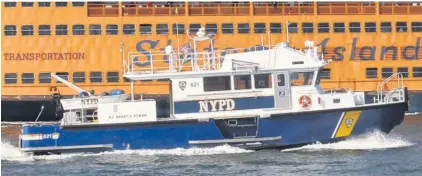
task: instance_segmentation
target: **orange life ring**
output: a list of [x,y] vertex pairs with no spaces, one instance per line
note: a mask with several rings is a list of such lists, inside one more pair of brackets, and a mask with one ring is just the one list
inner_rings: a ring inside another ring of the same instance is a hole
[[309,106],[309,104],[310,106],[312,102],[310,97],[305,95],[304,95],[300,97],[299,100],[299,104],[302,105],[302,108],[305,108]]

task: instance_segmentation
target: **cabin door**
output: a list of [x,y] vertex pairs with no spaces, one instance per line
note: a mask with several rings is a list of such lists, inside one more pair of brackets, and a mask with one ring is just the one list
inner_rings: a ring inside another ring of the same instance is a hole
[[273,76],[274,94],[275,108],[287,109],[291,109],[291,105],[290,98],[291,100],[290,86],[290,82],[289,77],[287,72],[280,72],[273,74]]

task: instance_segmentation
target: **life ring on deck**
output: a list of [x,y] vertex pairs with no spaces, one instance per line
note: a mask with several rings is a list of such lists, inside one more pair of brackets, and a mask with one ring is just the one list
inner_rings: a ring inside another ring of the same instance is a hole
[[312,101],[310,97],[305,95],[301,96],[299,99],[299,104],[303,107],[301,108],[305,108],[312,104]]

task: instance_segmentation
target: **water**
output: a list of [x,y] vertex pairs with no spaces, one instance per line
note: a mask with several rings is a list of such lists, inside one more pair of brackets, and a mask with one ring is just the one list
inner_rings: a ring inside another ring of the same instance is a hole
[[345,141],[329,144],[314,144],[293,149],[281,150],[252,151],[226,146],[221,146],[213,148],[201,149],[144,150],[136,150],[113,152],[108,152],[96,154],[75,154],[40,156],[33,156],[22,153],[13,146],[14,138],[3,137],[1,145],[1,151],[2,175],[114,175],[251,175],[336,175],[421,175],[422,171],[422,117],[408,117],[402,125],[397,127],[388,135],[376,131]]

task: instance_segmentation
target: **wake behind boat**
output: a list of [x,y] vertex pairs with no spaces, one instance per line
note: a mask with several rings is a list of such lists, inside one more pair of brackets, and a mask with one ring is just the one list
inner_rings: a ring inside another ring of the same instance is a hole
[[[318,142],[334,142],[365,133],[377,129],[386,133],[401,123],[408,108],[407,90],[403,85],[403,76],[399,73],[395,73],[378,85],[377,95],[372,102],[366,102],[364,92],[342,91],[324,91],[320,86],[321,69],[329,63],[317,55],[317,49],[311,41],[306,41],[306,51],[291,49],[287,43],[281,43],[264,50],[241,53],[222,53],[211,48],[209,52],[196,52],[196,42],[214,41],[212,36],[204,34],[202,28],[193,39],[194,52],[181,52],[169,46],[162,52],[126,53],[122,44],[124,76],[132,81],[131,87],[133,91],[133,81],[161,79],[170,79],[170,117],[157,117],[156,101],[147,99],[135,100],[132,90],[130,100],[125,100],[129,95],[122,94],[95,96],[64,80],[68,86],[79,92],[80,96],[72,99],[61,99],[64,114],[60,122],[40,124],[23,124],[19,142],[21,150],[38,154],[73,152],[98,152],[112,150],[139,149],[159,149],[186,148],[229,144],[233,146],[249,149],[284,148]],[[135,67],[141,54],[149,56],[150,68]],[[163,62],[169,62],[168,67],[153,67]],[[387,86],[394,89],[386,91]],[[56,79],[61,79],[53,74]]]

